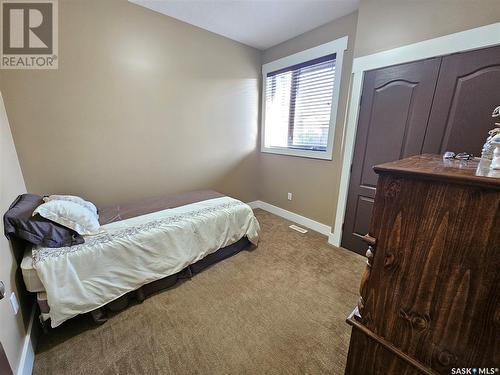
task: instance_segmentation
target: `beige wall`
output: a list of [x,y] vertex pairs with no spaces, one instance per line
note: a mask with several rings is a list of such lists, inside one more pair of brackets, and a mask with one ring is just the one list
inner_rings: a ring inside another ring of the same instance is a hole
[[[16,287],[16,273],[17,265],[9,242],[4,235],[2,230],[0,237],[0,278],[6,285],[6,298],[0,301],[0,341],[4,348],[12,368],[16,373],[19,362],[26,333],[25,327],[21,313],[13,315],[8,298],[13,290],[19,297],[19,293]],[[14,199],[20,194],[24,193],[26,190],[18,159],[12,137],[2,98],[0,92],[0,190],[0,207],[2,215],[8,208]]]
[[29,191],[36,193],[51,193],[62,192],[82,195],[102,205],[164,194],[203,188],[213,188],[247,201],[257,199],[255,176],[260,64],[260,51],[122,0],[73,0],[59,2],[59,69],[52,71],[2,71],[2,89],[19,157]]
[[[335,130],[333,160],[331,161],[261,153],[259,160],[259,196],[261,200],[318,221],[327,225],[331,225],[336,207],[341,167],[341,148],[345,114],[353,55],[353,49],[356,31],[357,13],[355,12],[267,50],[263,54],[263,64],[288,55],[331,41],[346,35],[349,37],[348,48],[344,56],[341,81],[340,94]],[[287,201],[287,192],[293,192],[293,201]]]
[[355,57],[362,56],[445,35],[489,24],[500,21],[500,0],[495,0],[362,0],[359,9],[357,33],[355,47]]

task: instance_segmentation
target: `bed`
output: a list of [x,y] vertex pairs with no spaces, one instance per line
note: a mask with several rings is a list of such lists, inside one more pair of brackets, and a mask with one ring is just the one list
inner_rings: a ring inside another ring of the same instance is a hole
[[54,248],[34,246],[27,249],[21,263],[22,274],[28,291],[36,293],[43,321],[50,320],[51,327],[56,327],[75,316],[90,312],[96,321],[105,321],[105,310],[116,311],[127,306],[131,298],[141,301],[148,295],[169,287],[182,278],[190,277],[208,266],[235,254],[240,251],[258,243],[259,225],[250,207],[242,202],[213,191],[197,191],[173,196],[148,199],[138,202],[99,209],[100,230],[98,234],[85,236],[85,243],[64,247]]

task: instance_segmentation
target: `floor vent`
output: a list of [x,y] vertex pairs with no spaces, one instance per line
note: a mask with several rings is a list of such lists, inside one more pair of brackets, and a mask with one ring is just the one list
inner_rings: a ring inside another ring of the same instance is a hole
[[303,234],[307,233],[308,232],[307,230],[296,225],[291,225],[288,227]]

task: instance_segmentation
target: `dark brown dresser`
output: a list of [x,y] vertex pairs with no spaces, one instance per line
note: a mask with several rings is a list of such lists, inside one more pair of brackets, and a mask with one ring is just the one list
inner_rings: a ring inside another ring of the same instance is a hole
[[347,321],[352,327],[346,374],[366,375],[377,374],[496,374],[500,365],[500,178],[492,177],[488,168],[481,168],[476,161],[444,161],[439,155],[420,155],[378,166],[374,168],[379,176],[370,231],[365,237],[367,244],[367,266],[361,281],[359,303]]

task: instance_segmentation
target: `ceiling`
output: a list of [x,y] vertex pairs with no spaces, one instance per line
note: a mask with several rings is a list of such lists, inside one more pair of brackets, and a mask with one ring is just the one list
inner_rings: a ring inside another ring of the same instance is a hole
[[131,2],[237,41],[261,50],[266,49],[352,12],[358,8],[359,0],[128,0]]

